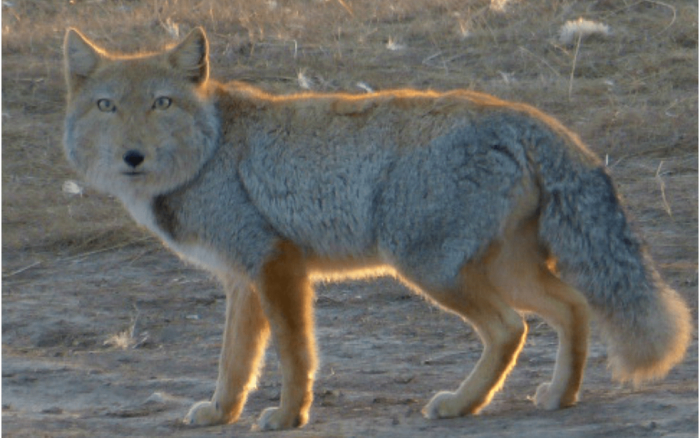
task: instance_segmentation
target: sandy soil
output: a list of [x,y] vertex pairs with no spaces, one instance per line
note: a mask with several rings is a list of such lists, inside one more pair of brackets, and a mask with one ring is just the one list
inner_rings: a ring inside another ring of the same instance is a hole
[[[3,287],[3,435],[35,437],[220,436],[262,435],[250,429],[259,411],[279,402],[280,381],[274,351],[270,347],[259,389],[252,394],[241,420],[233,425],[197,429],[183,426],[180,422],[192,402],[209,397],[214,389],[223,320],[224,297],[216,283],[200,272],[187,267],[152,241],[81,257],[45,261],[5,279]],[[315,389],[315,399],[310,423],[302,430],[268,434],[272,436],[539,436],[696,436],[698,419],[697,335],[687,359],[663,381],[637,389],[611,384],[605,362],[604,346],[594,338],[580,405],[556,412],[540,411],[528,399],[538,384],[551,378],[557,336],[537,318],[529,318],[530,334],[518,364],[504,388],[480,416],[452,420],[426,421],[419,411],[436,390],[453,389],[479,357],[481,347],[475,333],[459,319],[436,309],[389,278],[375,281],[319,285],[317,297],[317,325],[322,361]],[[113,337],[124,333],[121,345]]]

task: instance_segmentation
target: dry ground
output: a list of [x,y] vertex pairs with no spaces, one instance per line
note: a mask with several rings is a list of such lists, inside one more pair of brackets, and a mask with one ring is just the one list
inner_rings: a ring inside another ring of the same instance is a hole
[[[134,225],[115,201],[86,188],[80,195],[64,188],[64,182],[75,179],[61,155],[61,128],[64,87],[61,71],[61,41],[66,26],[77,26],[104,46],[125,51],[155,48],[201,24],[211,37],[214,76],[221,79],[243,79],[278,92],[292,92],[300,89],[361,91],[405,86],[437,89],[470,88],[533,104],[559,117],[607,161],[639,229],[643,232],[664,276],[690,302],[697,327],[698,249],[698,3],[678,0],[538,0],[506,3],[504,9],[481,0],[252,0],[14,0],[2,2],[2,252],[2,435],[13,436],[246,436],[258,411],[279,401],[279,375],[272,350],[258,391],[253,393],[243,417],[237,425],[197,429],[185,428],[178,422],[193,401],[209,397],[214,386],[223,315],[223,294],[207,275],[187,267]],[[557,412],[540,412],[527,398],[552,372],[556,340],[551,330],[532,317],[528,344],[504,389],[480,416],[446,421],[426,421],[419,410],[436,390],[453,389],[477,359],[481,348],[474,332],[455,317],[438,311],[387,278],[372,282],[319,286],[317,321],[322,358],[311,422],[305,429],[269,436],[611,436],[698,436],[697,329],[687,359],[661,382],[634,389],[610,384],[603,345],[594,337],[580,405]],[[610,34],[559,42],[559,30],[567,21],[582,18],[609,25]]]

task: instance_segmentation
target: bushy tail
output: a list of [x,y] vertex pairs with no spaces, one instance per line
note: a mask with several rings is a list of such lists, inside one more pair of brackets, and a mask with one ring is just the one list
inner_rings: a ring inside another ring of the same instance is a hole
[[574,286],[585,295],[599,319],[602,331],[608,345],[609,359],[615,380],[637,382],[664,377],[669,370],[683,359],[691,337],[691,315],[681,297],[662,280],[646,250],[631,229],[610,178],[602,166],[591,161],[585,150],[551,150],[537,158],[544,198],[541,212],[539,238],[557,258],[557,266],[564,281]]

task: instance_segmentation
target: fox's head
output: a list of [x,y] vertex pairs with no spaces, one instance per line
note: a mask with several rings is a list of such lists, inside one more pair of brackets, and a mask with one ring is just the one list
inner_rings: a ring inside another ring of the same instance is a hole
[[68,160],[96,188],[127,200],[132,197],[150,197],[168,192],[191,180],[211,156],[218,142],[219,131],[218,120],[209,82],[208,43],[204,31],[198,27],[176,46],[157,53],[130,55],[112,54],[98,47],[74,28],[67,31],[64,45],[65,73],[68,93],[64,140]]

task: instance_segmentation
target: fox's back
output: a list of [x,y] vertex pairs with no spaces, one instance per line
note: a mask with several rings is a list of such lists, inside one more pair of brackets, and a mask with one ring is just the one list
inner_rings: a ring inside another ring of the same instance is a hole
[[[243,99],[255,98],[255,108],[245,106],[245,114],[223,115],[239,128],[228,131],[228,143],[241,149],[240,176],[253,201],[278,230],[295,241],[306,242],[319,254],[341,252],[348,256],[357,256],[371,250],[376,244],[377,204],[387,184],[390,173],[400,157],[414,154],[454,127],[463,122],[456,117],[445,114],[441,124],[424,113],[435,98],[426,93],[420,97],[398,97],[394,92],[364,96],[309,94],[274,98],[245,87]],[[234,90],[223,99],[241,99],[240,90]],[[412,120],[412,129],[405,129],[405,122]],[[400,106],[413,106],[412,111],[401,110]]]
[[[454,271],[455,267],[481,249],[481,243],[494,238],[505,221],[514,199],[533,187],[526,142],[532,119],[522,111],[502,108],[503,102],[489,96],[463,91],[443,93],[400,90],[361,96],[337,94],[307,94],[274,98],[247,86],[234,87],[221,99],[222,116],[233,124],[226,134],[227,147],[240,148],[238,168],[242,182],[259,211],[282,235],[322,256],[364,257],[372,252],[414,254],[417,265],[437,276],[442,271]],[[438,255],[444,246],[458,241],[475,243],[451,254],[451,262]],[[512,125],[503,130],[504,121]],[[411,249],[421,247],[420,253]]]

